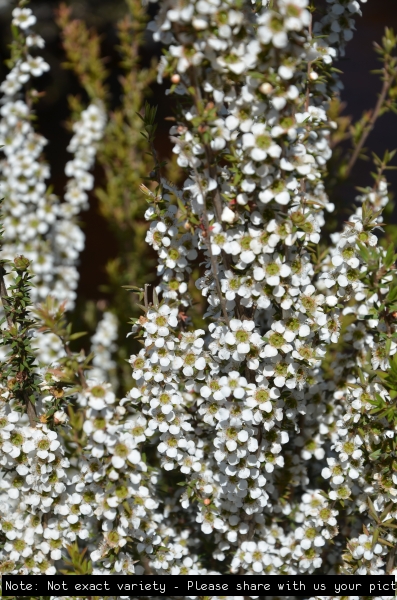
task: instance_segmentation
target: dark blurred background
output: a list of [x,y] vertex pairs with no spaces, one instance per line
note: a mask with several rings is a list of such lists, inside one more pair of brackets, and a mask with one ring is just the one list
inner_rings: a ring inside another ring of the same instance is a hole
[[[51,72],[38,80],[38,88],[47,90],[38,107],[38,129],[49,141],[46,151],[47,159],[51,166],[53,185],[57,194],[62,195],[66,180],[63,172],[64,166],[69,156],[66,149],[71,135],[64,126],[68,116],[67,95],[80,93],[75,76],[61,67],[64,57],[58,30],[54,18],[54,12],[59,4],[58,0],[32,0],[30,4],[38,20],[36,29],[45,39],[47,44],[43,55],[51,67]],[[379,66],[372,42],[380,41],[385,27],[390,27],[397,31],[397,0],[369,0],[363,7],[363,17],[357,20],[357,30],[353,39],[347,46],[346,56],[336,65],[344,73],[341,77],[344,85],[342,100],[347,104],[344,113],[352,115],[353,119],[359,118],[364,110],[370,109],[375,105],[381,85],[378,76],[368,73]],[[90,210],[81,214],[82,226],[86,235],[86,246],[81,258],[79,294],[87,299],[96,300],[104,296],[99,287],[106,283],[105,263],[117,253],[115,242],[105,220],[99,214],[96,198],[92,196]],[[83,19],[102,34],[103,44],[103,56],[108,57],[108,67],[113,74],[111,84],[115,104],[118,96],[117,69],[118,57],[115,50],[117,42],[115,23],[125,12],[124,0],[81,0],[66,3],[73,8],[73,16]],[[366,144],[377,154],[383,155],[384,150],[397,148],[397,115],[387,114],[379,119]],[[169,124],[163,118],[173,113],[163,87],[155,85],[152,90],[152,104],[159,104],[157,147],[160,154],[165,158],[170,154],[168,135]],[[348,182],[338,189],[339,203],[348,210],[356,194],[354,187],[370,185],[370,162],[358,161]],[[6,72],[3,62],[8,56],[9,32],[12,4],[6,0],[0,0],[0,77],[2,81]],[[155,55],[160,56],[161,49],[148,34],[142,52],[142,64],[149,64],[151,57]],[[397,171],[389,171],[388,176],[392,193],[397,191]],[[97,171],[96,175],[100,182],[101,173]],[[156,10],[154,5],[149,5],[151,11]],[[397,155],[393,161],[397,165]]]

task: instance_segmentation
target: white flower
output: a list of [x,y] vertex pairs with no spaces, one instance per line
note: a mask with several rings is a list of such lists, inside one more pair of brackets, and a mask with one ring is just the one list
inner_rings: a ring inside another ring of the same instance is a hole
[[169,327],[174,328],[177,326],[177,309],[171,309],[167,304],[163,304],[159,309],[150,308],[147,312],[146,316],[148,320],[143,326],[149,334],[153,335],[157,334],[157,336],[164,337],[168,336],[170,333]]
[[[60,445],[56,432],[52,431],[47,431],[46,436],[42,436],[41,432],[39,430],[37,433],[35,432],[33,437],[38,457],[43,460],[50,457],[50,452],[54,452]],[[23,445],[26,447],[26,444]]]
[[[247,385],[247,379],[240,375],[239,371],[231,371],[228,375],[220,378],[218,384],[223,398],[227,398],[231,395],[237,399],[242,399],[245,394],[245,389]],[[215,393],[214,396],[215,399]]]
[[13,9],[12,14],[13,19],[12,23],[23,30],[27,29],[36,23],[36,17],[32,14],[32,10],[29,8],[17,8],[19,7]]
[[228,206],[224,207],[221,217],[222,221],[229,223],[231,223],[235,220],[236,216],[236,215]]
[[259,27],[257,32],[258,38],[263,44],[269,44],[271,41],[275,47],[281,49],[286,47],[288,43],[288,39],[286,31],[284,30],[282,21],[271,11],[269,11],[263,15],[261,19],[261,26]]
[[246,406],[252,408],[257,408],[262,411],[266,413],[271,413],[273,409],[272,403],[269,398],[272,398],[272,390],[268,390],[268,385],[266,379],[265,382],[261,384],[261,386],[256,387],[255,384],[249,384],[247,392],[247,398],[245,402]]
[[44,48],[45,44],[45,41],[40,35],[36,34],[31,34],[27,36],[26,41],[27,46],[30,47]]
[[264,123],[256,123],[251,127],[251,132],[242,134],[242,148],[249,151],[249,156],[256,161],[264,161],[268,155],[274,158],[278,158],[281,154],[281,147],[274,142]]
[[25,61],[21,64],[20,68],[22,72],[30,73],[36,77],[41,76],[45,72],[49,71],[50,67],[44,60],[41,56],[33,57],[28,55]]
[[273,255],[271,254],[266,254],[259,258],[262,266],[258,266],[254,268],[254,278],[258,281],[265,279],[266,283],[271,286],[279,286],[281,281],[280,278],[288,277],[291,273],[291,267],[283,261],[286,261],[278,254]]
[[84,395],[86,396],[89,406],[97,410],[103,410],[106,406],[115,402],[115,395],[111,389],[111,384],[100,384],[90,380],[87,381],[88,387],[84,391]]
[[134,465],[138,464],[141,459],[140,453],[136,447],[135,439],[132,435],[126,432],[127,433],[120,433],[118,439],[113,441],[113,443],[109,446],[109,450],[112,455],[111,461],[114,468],[117,469],[123,469],[127,461]]
[[338,253],[334,254],[332,258],[332,264],[336,267],[341,266],[344,262],[352,268],[356,268],[359,266],[360,262],[356,254],[354,247],[347,245],[342,247],[340,243],[340,248]]
[[273,323],[270,331],[266,334],[267,342],[263,350],[264,356],[269,357],[273,357],[277,356],[280,350],[284,353],[288,353],[293,350],[293,346],[287,342],[294,340],[295,335],[291,331],[286,328],[284,324],[280,321],[281,322],[275,322]]
[[237,346],[237,352],[240,354],[248,354],[250,351],[250,345],[251,343],[255,344],[260,343],[260,338],[258,334],[252,333],[255,328],[255,322],[247,320],[241,321],[237,319],[232,319],[230,322],[230,331],[225,336],[225,342],[231,346]]
[[289,30],[300,31],[303,27],[307,27],[309,25],[311,17],[309,12],[306,8],[308,4],[308,0],[290,0],[287,2],[280,2],[280,12],[284,17],[284,25],[288,31]]
[[382,554],[382,548],[381,544],[377,543],[374,546],[372,536],[361,534],[358,538],[358,540],[352,540],[355,547],[352,553],[353,557],[357,559],[363,557],[367,560],[371,560],[375,554]]
[[386,348],[385,344],[381,343],[374,345],[372,351],[372,356],[371,360],[372,368],[375,370],[380,368],[381,370],[385,371],[389,369],[389,365],[390,357],[396,353],[397,347],[396,342],[392,341],[390,348],[389,353],[386,352]]

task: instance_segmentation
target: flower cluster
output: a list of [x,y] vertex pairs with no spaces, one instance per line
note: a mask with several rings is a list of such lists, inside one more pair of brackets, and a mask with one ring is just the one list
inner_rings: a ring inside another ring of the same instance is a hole
[[112,356],[115,352],[117,348],[116,342],[118,335],[118,324],[117,317],[109,311],[105,311],[97,326],[96,332],[91,339],[91,352],[95,355],[92,362],[93,366],[90,375],[93,379],[106,381],[112,378],[116,367],[116,363]]
[[[312,262],[310,246],[319,242],[325,212],[334,210],[323,189],[323,168],[331,153],[328,142],[331,125],[325,110],[327,94],[336,83],[329,75],[326,85],[317,82],[318,71],[325,75],[335,55],[339,37],[310,38],[311,17],[305,2],[280,1],[256,10],[254,18],[221,3],[199,2],[180,8],[163,4],[151,27],[155,39],[169,47],[160,64],[160,77],[171,76],[171,92],[184,97],[187,107],[170,133],[178,163],[187,175],[181,191],[171,191],[164,179],[158,178],[157,204],[169,202],[169,190],[183,203],[189,231],[194,231],[207,270],[195,283],[209,304],[205,317],[212,319],[204,340],[200,330],[188,335],[196,341],[185,359],[176,360],[187,332],[168,338],[170,328],[153,327],[150,309],[139,323],[147,347],[131,359],[138,388],[131,391],[146,413],[146,403],[160,410],[161,418],[151,426],[170,433],[160,435],[158,448],[165,470],[178,468],[188,475],[186,451],[193,471],[187,481],[187,490],[182,496],[182,507],[197,511],[196,520],[205,534],[214,533],[216,542],[215,558],[224,562],[227,552],[234,552],[233,569],[245,568],[262,573],[269,569],[312,572],[322,565],[323,545],[337,534],[336,511],[320,492],[306,487],[316,471],[307,462],[314,457],[321,464],[325,456],[325,435],[317,427],[326,417],[320,398],[331,392],[332,384],[322,381],[320,366],[328,344],[338,342],[341,313],[338,304],[349,299],[352,270],[360,271],[343,239],[320,271]],[[268,522],[284,515],[284,526],[278,530],[277,545],[270,551]],[[301,499],[283,500],[283,482],[295,489],[307,488]],[[182,440],[170,430],[180,408],[186,425]],[[166,296],[160,308],[167,315],[181,298]],[[159,232],[152,231],[147,238],[163,259]],[[366,223],[362,229],[371,241],[377,222]],[[346,41],[353,23],[342,18]],[[159,225],[167,244],[166,225]],[[171,371],[179,367],[177,381]],[[201,469],[195,464],[199,450]],[[346,244],[358,244],[355,237]],[[318,25],[326,30],[325,19]]]
[[[167,193],[162,196],[163,207],[150,206],[145,213],[145,218],[150,221],[150,226],[145,239],[158,253],[158,259],[157,273],[162,282],[157,286],[157,293],[163,292],[163,297],[174,301],[178,299],[183,305],[188,306],[189,302],[187,294],[189,276],[192,270],[190,265],[197,257],[197,235],[186,229],[186,224],[177,213],[177,207],[171,203],[171,197]],[[168,191],[176,191],[163,179],[164,189]],[[155,198],[144,185],[141,188],[149,198]]]
[[74,134],[67,149],[70,152],[74,154],[74,158],[66,164],[65,173],[69,179],[65,196],[66,203],[61,205],[61,211],[65,216],[69,216],[80,213],[81,208],[88,208],[88,197],[87,192],[93,189],[94,182],[94,178],[90,171],[95,161],[96,149],[96,143],[102,138],[106,120],[105,114],[103,109],[100,105],[92,104],[87,109],[82,111],[80,118],[73,126]]
[[92,105],[81,114],[81,121],[74,125],[75,133],[67,149],[76,156],[66,165],[66,174],[69,178],[64,202],[60,202],[47,186],[51,171],[41,155],[48,141],[34,130],[32,105],[35,100],[34,89],[27,92],[29,86],[34,85],[34,78],[39,77],[49,70],[49,66],[37,52],[44,47],[44,40],[31,29],[37,20],[30,8],[17,8],[13,10],[13,24],[18,30],[15,42],[22,57],[14,60],[13,66],[0,88],[2,95],[0,113],[0,141],[3,157],[0,163],[0,185],[1,195],[4,199],[3,207],[5,235],[2,258],[11,259],[20,253],[31,259],[35,285],[32,291],[34,301],[41,301],[51,294],[61,302],[66,301],[71,308],[74,304],[78,279],[76,264],[84,245],[84,235],[72,217],[87,205],[86,191],[93,188],[93,178],[89,171],[92,167],[96,152],[96,144],[102,135],[105,122],[103,109],[98,105]]

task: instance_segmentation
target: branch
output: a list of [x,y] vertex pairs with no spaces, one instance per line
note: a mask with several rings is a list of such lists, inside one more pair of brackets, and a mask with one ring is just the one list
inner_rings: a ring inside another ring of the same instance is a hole
[[1,265],[0,270],[0,295],[4,309],[8,326],[10,329],[13,325],[13,322],[11,316],[8,306],[9,301],[8,298],[8,294],[4,279],[5,271]]
[[366,128],[364,129],[361,137],[353,152],[345,172],[345,177],[348,178],[369,135],[373,128],[379,116],[390,89],[396,77],[396,74],[389,74],[385,73],[385,77],[380,95],[378,99],[377,103]]
[[[195,172],[197,183],[200,188],[203,199],[203,217],[206,234],[207,247],[210,259],[212,274],[214,278],[219,298],[221,309],[226,322],[229,326],[230,321],[225,302],[222,292],[218,274],[217,262],[212,253],[210,236],[211,235],[206,205],[206,196],[202,188],[200,178],[195,168],[193,168]],[[200,103],[202,103],[202,96],[198,81],[197,74],[195,67],[191,67],[191,72],[193,76],[194,100],[198,115],[200,111]],[[217,182],[216,168],[213,167],[213,158],[211,150],[207,144],[204,144],[210,177],[213,177]],[[214,208],[217,220],[221,222],[222,203],[217,185],[214,197]]]
[[[15,327],[14,321],[11,316],[11,312],[9,308],[9,298],[7,290],[4,279],[5,270],[1,265],[0,270],[0,294],[6,317],[8,328],[11,329]],[[34,404],[30,401],[28,390],[25,389],[23,392],[23,396],[29,423],[32,428],[36,428],[37,424],[37,415],[36,410]]]
[[[88,387],[86,379],[83,368],[78,364],[77,370],[77,374],[79,378],[80,384],[84,390]],[[72,351],[70,350],[69,343],[67,342],[62,338],[60,338],[62,342],[64,350],[69,358],[73,359],[74,355]]]

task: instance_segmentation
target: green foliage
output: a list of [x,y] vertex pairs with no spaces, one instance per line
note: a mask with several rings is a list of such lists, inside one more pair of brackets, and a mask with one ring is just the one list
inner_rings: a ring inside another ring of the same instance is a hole
[[[327,191],[332,202],[341,210],[340,194],[341,186],[350,180],[351,174],[358,159],[366,161],[370,159],[370,154],[365,146],[367,139],[380,117],[389,112],[397,113],[397,38],[392,28],[386,27],[380,44],[374,43],[374,48],[382,65],[381,68],[373,71],[382,80],[382,87],[376,105],[371,109],[366,110],[356,122],[349,116],[344,114],[345,105],[336,97],[331,100],[328,112],[330,120],[334,123],[334,127],[331,131],[331,141],[330,145],[333,150],[333,155],[328,164],[328,174],[326,182]],[[395,169],[390,164],[395,155],[395,151],[386,151],[383,158],[378,157],[372,152],[372,157],[377,168],[373,176],[375,181],[374,188],[386,170]],[[326,224],[326,231],[332,231],[337,224],[335,218],[331,217]],[[391,205],[389,211],[393,209]]]
[[77,19],[71,20],[72,9],[65,4],[61,4],[58,10],[57,17],[58,24],[62,31],[62,39],[68,60],[63,63],[64,68],[73,70],[79,79],[81,85],[91,100],[99,100],[104,101],[107,95],[107,89],[104,83],[109,74],[101,57],[100,38],[94,31],[90,31],[82,21]]
[[81,551],[80,550],[76,542],[71,544],[66,548],[69,556],[70,557],[63,562],[67,568],[62,570],[61,572],[66,575],[88,575],[92,574],[92,563],[89,559],[85,557],[87,551],[87,547]]
[[0,261],[0,296],[4,308],[5,316],[0,322],[0,327],[6,323],[7,327],[2,332],[0,344],[8,350],[7,356],[0,374],[0,382],[9,388],[12,398],[16,401],[14,410],[27,413],[31,426],[35,426],[36,418],[35,406],[37,396],[40,390],[38,384],[34,365],[36,357],[31,344],[31,333],[34,322],[30,316],[30,297],[31,275],[29,271],[30,261],[22,256],[18,256],[10,268],[14,276],[14,283],[9,286],[8,291],[5,283],[6,269],[10,267],[6,261]]
[[[151,169],[151,157],[147,153],[147,143],[141,134],[142,126],[140,112],[155,76],[156,70],[154,60],[149,68],[142,68],[140,55],[147,19],[146,13],[139,0],[126,0],[127,13],[117,24],[119,43],[117,47],[120,59],[119,83],[121,88],[120,100],[114,110],[109,108],[114,102],[108,93],[106,83],[108,72],[105,65],[106,61],[101,55],[99,34],[88,29],[84,22],[72,18],[71,9],[63,5],[59,11],[57,21],[62,33],[62,38],[67,58],[66,66],[76,74],[82,87],[91,100],[99,99],[107,105],[109,117],[104,136],[98,151],[98,162],[103,170],[104,182],[96,187],[95,193],[99,201],[99,210],[107,221],[117,242],[117,257],[109,260],[106,266],[108,282],[101,287],[101,291],[112,298],[112,306],[120,322],[118,354],[119,376],[122,394],[131,386],[130,369],[125,361],[134,349],[134,341],[130,338],[126,340],[129,327],[125,318],[126,314],[136,317],[140,314],[136,304],[136,297],[125,292],[122,286],[135,285],[140,287],[154,279],[154,259],[148,251],[145,242],[147,223],[143,217],[147,204],[139,189],[140,183]],[[70,104],[75,112],[81,108],[81,99],[71,97]]]
[[[57,336],[61,341],[65,356],[57,360],[57,367],[47,369],[45,380],[52,398],[43,417],[44,422],[53,423],[54,413],[62,407],[67,399],[73,396],[83,388],[87,387],[85,374],[91,367],[92,354],[86,356],[83,350],[78,353],[73,352],[70,347],[72,342],[85,336],[87,332],[72,332],[72,324],[68,321],[65,308],[65,303],[59,304],[51,295],[45,302],[37,306],[33,312],[36,318],[35,327],[40,333],[51,333]],[[72,423],[72,431],[68,430],[67,442],[79,442],[76,447],[82,449],[84,436],[82,430],[84,415],[80,409],[75,412],[70,402],[67,407]]]

